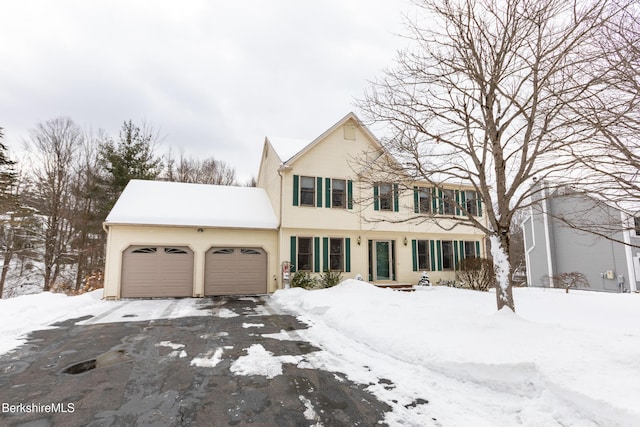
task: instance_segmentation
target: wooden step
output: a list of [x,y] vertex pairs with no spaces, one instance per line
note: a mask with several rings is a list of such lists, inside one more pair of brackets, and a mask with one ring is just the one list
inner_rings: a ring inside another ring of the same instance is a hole
[[414,292],[415,290],[416,289],[412,285],[400,283],[396,283],[388,284],[380,283],[382,284],[374,284],[376,287],[390,289],[398,291],[409,292]]

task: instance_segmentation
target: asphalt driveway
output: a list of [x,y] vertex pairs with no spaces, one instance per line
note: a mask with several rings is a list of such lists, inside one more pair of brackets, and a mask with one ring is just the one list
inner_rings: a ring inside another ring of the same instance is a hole
[[[389,407],[364,390],[365,386],[350,382],[343,375],[315,369],[307,363],[283,363],[281,375],[241,374],[232,368],[239,358],[247,357],[249,348],[258,344],[275,357],[284,356],[283,360],[301,360],[318,349],[299,339],[294,331],[306,328],[295,317],[274,312],[266,306],[263,298],[207,298],[197,302],[212,312],[210,316],[158,320],[115,323],[76,325],[77,319],[59,323],[57,328],[32,333],[27,343],[13,352],[0,356],[0,425],[19,426],[215,426],[238,425],[267,426],[350,426],[379,424]],[[283,340],[263,335],[283,333],[289,338]]]

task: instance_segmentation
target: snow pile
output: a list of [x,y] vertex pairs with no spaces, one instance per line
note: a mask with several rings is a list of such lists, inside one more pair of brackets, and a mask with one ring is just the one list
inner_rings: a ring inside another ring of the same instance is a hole
[[34,330],[52,329],[49,325],[66,319],[82,317],[101,304],[102,290],[97,290],[80,296],[70,297],[63,294],[44,292],[36,294],[19,296],[9,299],[0,299],[0,355],[20,345],[24,342],[23,336]]
[[218,348],[213,352],[209,352],[202,357],[197,357],[193,359],[190,363],[191,366],[194,366],[211,368],[215,367],[222,359],[222,355],[225,350],[222,348]]
[[0,354],[5,353],[24,343],[26,335],[35,330],[42,330],[54,328],[56,323],[71,319],[90,317],[85,320],[77,322],[77,324],[91,324],[119,322],[141,321],[166,318],[178,318],[192,316],[206,316],[211,315],[210,309],[200,308],[198,299],[163,299],[106,301],[101,299],[104,292],[100,289],[77,296],[68,296],[64,294],[47,292],[16,297],[8,299],[0,299]]
[[[297,333],[326,351],[306,358],[311,365],[345,373],[351,380],[370,385],[371,391],[395,408],[386,421],[390,423],[420,423],[435,417],[445,425],[640,425],[640,407],[636,404],[640,393],[638,351],[640,347],[640,332],[637,328],[639,295],[580,292],[534,289],[514,289],[517,315],[508,310],[495,311],[495,294],[441,287],[429,288],[427,292],[406,293],[377,288],[357,280],[348,280],[334,288],[312,291],[297,288],[279,291],[272,297],[275,305],[298,314],[301,320],[312,326]],[[414,404],[418,399],[428,400],[429,404]],[[391,380],[392,389],[380,379]]]
[[299,362],[302,357],[296,356],[275,356],[259,344],[254,344],[247,349],[247,355],[240,357],[231,364],[230,371],[238,375],[259,375],[271,378],[282,374],[282,363],[288,363],[295,364]]

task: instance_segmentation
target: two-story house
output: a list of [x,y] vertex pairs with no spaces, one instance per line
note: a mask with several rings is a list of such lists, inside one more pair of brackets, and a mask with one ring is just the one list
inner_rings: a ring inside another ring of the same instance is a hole
[[553,277],[565,273],[581,273],[588,282],[588,289],[617,292],[626,291],[636,292],[640,286],[640,218],[634,217],[591,196],[563,187],[552,189],[544,182],[538,182],[534,185],[539,189],[534,194],[529,214],[521,226],[524,237],[527,272],[527,281],[530,286],[554,286]]
[[[369,153],[387,155],[385,148],[352,112],[311,142],[265,138],[256,188],[232,187],[153,181],[131,181],[105,221],[108,236],[104,294],[108,298],[166,296],[192,296],[270,293],[283,286],[283,271],[307,271],[313,274],[329,270],[342,272],[345,279],[360,276],[374,283],[417,283],[423,271],[427,271],[433,281],[454,278],[456,265],[464,257],[485,257],[485,235],[469,225],[451,225],[467,211],[483,219],[483,204],[472,188],[459,185],[436,186],[408,181],[404,177],[377,182],[364,178],[354,161]],[[439,221],[416,221],[419,216],[435,216]]]

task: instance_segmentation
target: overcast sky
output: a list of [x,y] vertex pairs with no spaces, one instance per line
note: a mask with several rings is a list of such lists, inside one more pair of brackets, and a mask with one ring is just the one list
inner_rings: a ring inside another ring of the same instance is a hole
[[83,128],[103,129],[116,138],[124,120],[151,123],[164,137],[160,151],[167,152],[169,147],[195,157],[213,157],[225,161],[235,168],[242,179],[256,175],[264,137],[314,138],[350,111],[356,111],[353,99],[361,97],[368,83],[394,60],[395,51],[407,43],[401,38],[403,14],[411,10],[407,0],[325,0],[312,2],[298,0],[198,1],[117,1],[21,0],[0,3],[0,127],[4,127],[5,141],[14,152],[21,149],[22,141],[36,124],[60,116],[68,116]]

